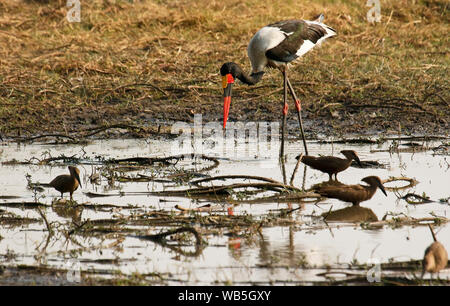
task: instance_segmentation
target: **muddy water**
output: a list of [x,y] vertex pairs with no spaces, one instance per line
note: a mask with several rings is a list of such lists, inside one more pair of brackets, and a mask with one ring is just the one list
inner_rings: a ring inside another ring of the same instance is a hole
[[[219,284],[305,284],[324,281],[329,277],[336,279],[344,278],[346,273],[365,275],[367,271],[350,270],[351,263],[368,264],[422,259],[425,248],[433,241],[428,227],[415,225],[364,227],[358,222],[324,222],[320,215],[352,206],[337,200],[326,199],[317,203],[303,203],[301,208],[289,215],[291,225],[263,227],[260,235],[256,234],[246,238],[232,238],[223,230],[203,237],[207,244],[196,256],[186,256],[159,244],[130,235],[117,234],[79,235],[69,240],[65,234],[75,221],[79,224],[87,220],[108,219],[161,210],[181,214],[175,207],[194,208],[213,202],[182,197],[172,197],[126,193],[157,191],[187,187],[155,182],[108,182],[103,176],[98,184],[91,183],[89,177],[92,173],[103,171],[102,165],[95,163],[79,165],[83,186],[73,194],[78,203],[94,204],[98,209],[69,209],[63,205],[51,205],[61,194],[51,188],[38,193],[27,188],[27,174],[33,182],[48,182],[57,175],[68,173],[66,165],[6,165],[11,160],[37,162],[32,157],[40,159],[65,155],[92,160],[114,158],[166,156],[176,154],[172,142],[153,140],[105,140],[83,145],[5,144],[0,149],[0,196],[15,196],[19,198],[0,199],[0,216],[13,216],[28,219],[27,223],[8,223],[0,225],[0,264],[11,267],[20,265],[43,266],[72,271],[80,269],[84,275],[107,278],[124,277],[138,274],[157,284],[183,284],[196,285]],[[388,215],[424,218],[436,216],[449,217],[450,209],[447,201],[439,201],[450,197],[449,153],[444,151],[388,152],[393,143],[388,141],[381,144],[361,145],[309,143],[310,155],[338,155],[341,149],[355,149],[362,160],[375,160],[383,164],[384,168],[372,169],[350,168],[339,175],[339,181],[348,184],[357,184],[365,176],[376,175],[383,179],[402,176],[417,179],[418,185],[397,192],[389,191],[387,198],[378,190],[372,199],[360,205],[372,211],[378,220]],[[283,182],[283,171],[274,158],[256,146],[232,143],[232,152],[207,152],[221,159],[219,166],[206,174],[213,176],[239,174],[263,176]],[[235,214],[262,217],[289,207],[296,208],[300,203],[265,203],[239,204],[234,209]],[[327,180],[329,176],[300,164],[293,185],[307,190],[314,184]],[[296,164],[295,156],[303,151],[301,142],[288,142],[285,170],[288,183]],[[50,236],[39,212],[34,208],[6,205],[11,203],[36,201],[47,204],[42,210],[55,232]],[[412,205],[398,198],[408,192],[427,196],[436,202],[418,205]],[[450,250],[450,224],[435,225],[438,239]],[[202,165],[183,160],[174,167],[201,170]],[[161,175],[161,169],[148,167],[130,174]],[[386,275],[397,273],[412,277],[413,271],[381,271]],[[60,282],[79,282],[68,274],[60,278]],[[106,197],[88,197],[87,192],[114,195]],[[215,214],[226,214],[227,201],[219,201],[224,210]],[[439,274],[441,278],[450,278],[449,268]],[[144,228],[150,234],[159,232],[161,228]],[[442,141],[424,143],[430,147],[438,147]],[[385,184],[390,187],[404,185],[405,181]],[[121,207],[109,207],[105,204],[113,204]],[[195,247],[185,247],[191,252]]]

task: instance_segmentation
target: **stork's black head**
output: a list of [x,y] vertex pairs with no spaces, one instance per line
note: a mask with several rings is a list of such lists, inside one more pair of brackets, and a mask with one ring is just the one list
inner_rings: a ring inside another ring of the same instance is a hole
[[225,129],[230,107],[231,99],[231,95],[232,87],[234,83],[236,78],[240,80],[244,83],[250,85],[256,84],[259,80],[260,81],[264,73],[263,71],[251,74],[250,76],[244,72],[238,64],[231,62],[224,63],[220,69],[220,73],[222,77],[222,86],[224,90],[224,109],[223,126]]
[[224,63],[220,69],[220,72],[221,76],[225,76],[228,74],[230,74],[235,78],[241,74],[242,74],[242,70],[241,69],[236,63],[232,62],[226,62],[228,63]]

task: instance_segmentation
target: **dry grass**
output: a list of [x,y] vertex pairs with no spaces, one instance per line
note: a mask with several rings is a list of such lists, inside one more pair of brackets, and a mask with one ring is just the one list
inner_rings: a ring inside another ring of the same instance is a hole
[[[193,113],[202,113],[207,120],[220,120],[222,116],[222,101],[218,70],[223,61],[235,61],[249,68],[246,49],[249,39],[262,26],[281,19],[298,18],[310,19],[322,11],[325,15],[325,22],[337,30],[339,35],[291,66],[291,80],[304,104],[307,133],[334,128],[334,133],[359,131],[370,126],[370,132],[397,130],[400,122],[404,132],[447,132],[450,117],[448,72],[449,56],[449,17],[447,0],[399,0],[381,1],[382,21],[374,26],[366,21],[366,1],[325,0],[317,1],[278,1],[270,3],[254,0],[141,1],[109,0],[81,1],[81,23],[66,22],[66,0],[42,1],[5,0],[0,3],[0,135],[35,134],[52,131],[69,132],[85,127],[118,123],[148,124],[156,121],[193,120]],[[269,71],[257,87],[235,86],[231,120],[278,120],[281,113],[281,77],[277,71]],[[296,119],[291,111],[290,120]]]

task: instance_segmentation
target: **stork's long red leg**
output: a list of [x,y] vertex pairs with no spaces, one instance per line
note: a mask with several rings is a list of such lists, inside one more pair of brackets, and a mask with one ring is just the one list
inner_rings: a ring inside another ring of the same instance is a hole
[[300,101],[297,97],[293,88],[289,80],[286,78],[287,80],[287,84],[289,88],[290,92],[295,103],[298,116],[299,127],[305,150],[305,155],[308,155],[308,152],[303,127],[301,115],[301,106]]

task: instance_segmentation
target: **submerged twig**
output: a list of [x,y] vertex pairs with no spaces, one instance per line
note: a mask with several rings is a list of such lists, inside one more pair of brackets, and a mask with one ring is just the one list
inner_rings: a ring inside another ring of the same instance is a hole
[[[184,226],[186,227],[181,227],[173,230],[169,230],[158,234],[151,235],[135,236],[141,239],[150,240],[170,249],[185,256],[191,256],[195,257],[201,254],[202,249],[201,246],[203,243],[200,233],[194,228],[189,226]],[[193,234],[196,240],[195,245],[195,252],[188,252],[183,250],[179,247],[168,244],[165,238],[168,236],[180,233],[188,232]]]
[[186,226],[187,227],[182,227],[172,230],[167,231],[157,234],[141,236],[137,236],[139,237],[137,238],[150,240],[155,241],[160,241],[164,239],[165,237],[179,233],[185,232],[189,232],[191,233],[195,236],[196,240],[196,244],[198,245],[202,244],[202,241],[201,236],[197,230],[195,228]]
[[277,181],[272,179],[258,176],[240,175],[221,175],[223,176],[218,176],[201,179],[195,181],[189,182],[192,184],[197,185],[201,183],[217,180],[236,179],[240,179],[257,180],[264,181],[272,183],[281,183]]
[[22,142],[31,141],[42,138],[50,137],[65,138],[69,139],[70,140],[75,143],[79,141],[75,138],[71,136],[62,134],[44,134],[46,135],[41,135],[30,137],[23,138],[17,139],[18,142]]
[[[105,162],[108,164],[136,163],[140,165],[152,165],[156,163],[162,163],[166,165],[174,165],[180,160],[187,158],[193,159],[198,158],[209,161],[213,162],[213,165],[202,169],[199,171],[204,172],[209,171],[215,168],[219,165],[219,160],[216,158],[201,154],[200,155],[192,154],[186,154],[184,155],[177,155],[165,157],[136,157],[120,159],[111,159]],[[170,161],[175,161],[175,163],[170,163]]]
[[[413,193],[409,193],[400,198],[404,200],[409,204],[416,205],[420,204],[431,203],[435,201],[428,199],[430,198],[424,197]],[[412,200],[410,199],[414,199],[417,201]]]
[[122,192],[119,194],[101,194],[89,192],[83,194],[92,197],[123,196],[126,195],[147,195],[170,196],[186,196],[211,195],[229,195],[231,190],[246,188],[254,188],[264,190],[269,190],[280,193],[284,191],[303,193],[301,190],[295,187],[287,185],[280,183],[236,183],[236,184],[216,186],[212,185],[213,186],[191,188],[182,190],[169,190],[150,192]]
[[175,208],[182,211],[187,212],[207,212],[220,211],[224,211],[223,207],[218,205],[214,206],[211,205],[211,204],[207,204],[200,207],[194,208],[186,208],[179,205],[175,205]]

